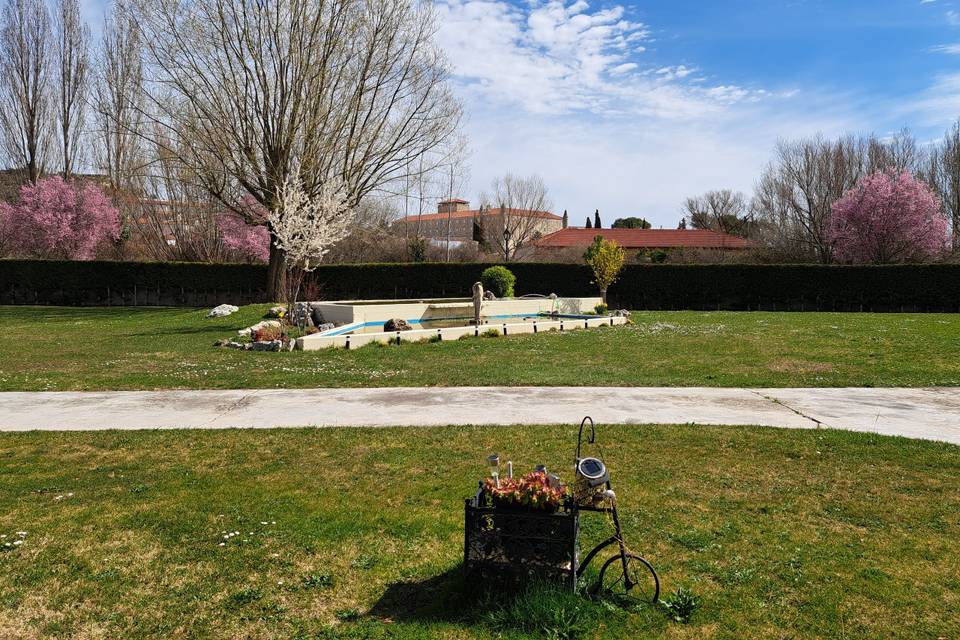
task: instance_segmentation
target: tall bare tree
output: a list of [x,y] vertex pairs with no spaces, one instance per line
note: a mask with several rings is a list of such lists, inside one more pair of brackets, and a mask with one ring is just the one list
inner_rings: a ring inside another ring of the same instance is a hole
[[960,120],[958,120],[945,135],[941,142],[932,149],[929,162],[929,169],[925,177],[940,197],[943,209],[951,223],[952,233],[952,242],[954,250],[960,250]]
[[[294,173],[306,195],[315,197],[331,179],[344,186],[351,208],[369,193],[404,177],[415,159],[444,142],[459,127],[460,107],[447,86],[448,64],[433,43],[435,21],[430,4],[403,0],[281,0],[266,3],[255,0],[136,0],[148,68],[148,100],[144,113],[191,142],[179,155],[215,197],[242,214],[237,204],[246,193],[271,212],[279,210],[281,188]],[[283,252],[271,241],[268,293],[275,296],[283,290]]]
[[62,172],[65,178],[75,172],[80,158],[80,140],[85,130],[86,106],[88,101],[90,28],[81,17],[79,0],[58,0],[53,12],[54,34],[54,49],[56,56],[56,88],[57,130]]
[[756,189],[753,206],[768,233],[767,242],[791,259],[811,259],[825,263],[832,261],[832,248],[827,231],[833,203],[856,184],[868,169],[863,141],[849,136],[835,141],[818,136],[813,138],[791,142],[782,141],[777,145],[774,159],[765,170]]
[[109,178],[112,188],[116,191],[131,191],[142,164],[143,104],[142,96],[144,79],[140,39],[135,15],[122,0],[118,0],[105,18],[95,91],[95,108],[99,142],[97,146],[98,162]]
[[683,207],[685,215],[689,219],[691,227],[695,229],[706,229],[739,236],[746,237],[750,234],[754,225],[752,220],[751,209],[747,198],[743,193],[725,189],[706,192],[700,196],[686,199]]
[[51,32],[49,14],[43,0],[6,0],[0,18],[0,141],[8,162],[24,170],[27,180],[36,181],[45,169],[52,134],[51,117],[52,105],[50,79]]
[[544,231],[544,221],[543,214],[548,212],[552,205],[547,188],[542,178],[537,175],[522,177],[509,174],[495,178],[491,184],[491,191],[480,195],[481,206],[490,213],[482,217],[484,238],[489,245],[498,249],[506,261],[511,260],[518,250],[539,237]]

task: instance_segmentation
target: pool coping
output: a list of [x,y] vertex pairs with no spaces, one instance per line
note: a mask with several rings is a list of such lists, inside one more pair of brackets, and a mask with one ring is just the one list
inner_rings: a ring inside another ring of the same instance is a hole
[[467,326],[360,334],[341,333],[337,335],[321,334],[308,335],[297,339],[295,345],[296,350],[310,351],[334,347],[351,349],[377,342],[384,344],[399,344],[403,342],[440,341],[458,340],[465,337],[478,337],[496,330],[498,336],[505,336],[584,329],[627,324],[627,318],[611,316],[589,316],[552,318],[545,316],[544,320],[524,323],[492,322],[478,326]]

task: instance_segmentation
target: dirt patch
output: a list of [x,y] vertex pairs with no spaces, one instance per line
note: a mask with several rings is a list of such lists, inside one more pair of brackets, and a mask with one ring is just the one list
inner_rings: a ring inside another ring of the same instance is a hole
[[768,369],[774,372],[781,373],[797,373],[802,374],[825,373],[832,373],[834,370],[834,366],[828,363],[814,362],[785,358],[775,360],[766,366]]

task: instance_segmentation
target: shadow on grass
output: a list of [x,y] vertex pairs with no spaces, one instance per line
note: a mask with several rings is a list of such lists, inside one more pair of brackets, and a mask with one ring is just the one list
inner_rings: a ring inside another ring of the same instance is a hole
[[424,579],[396,582],[389,585],[384,593],[368,612],[370,616],[404,622],[471,622],[476,619],[478,612],[476,608],[478,594],[476,588],[470,586],[461,563],[438,575]]
[[[443,623],[486,627],[495,632],[529,634],[533,636],[571,640],[586,637],[601,623],[613,630],[624,627],[627,619],[627,611],[602,600],[593,599],[550,583],[530,582],[505,587],[501,584],[485,586],[465,575],[462,565],[457,565],[441,574],[421,580],[396,582],[390,585],[368,613],[370,617],[398,622],[421,624]],[[662,628],[661,616],[654,615],[651,629]]]

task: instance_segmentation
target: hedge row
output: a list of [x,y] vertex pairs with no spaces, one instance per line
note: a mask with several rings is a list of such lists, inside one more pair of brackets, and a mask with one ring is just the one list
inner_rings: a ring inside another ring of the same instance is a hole
[[[636,309],[823,310],[852,311],[960,311],[960,265],[848,266],[797,265],[629,265],[609,293],[612,306]],[[0,260],[0,304],[131,305],[205,306],[224,302],[245,303],[265,301],[266,266],[260,265],[221,265],[190,263],[151,263]],[[466,296],[488,264],[430,263],[426,264],[388,264],[332,265],[320,267],[305,287],[320,299],[380,299]],[[596,295],[589,270],[583,265],[547,263],[516,263],[508,266],[517,276],[516,295],[531,293],[567,295]]]

